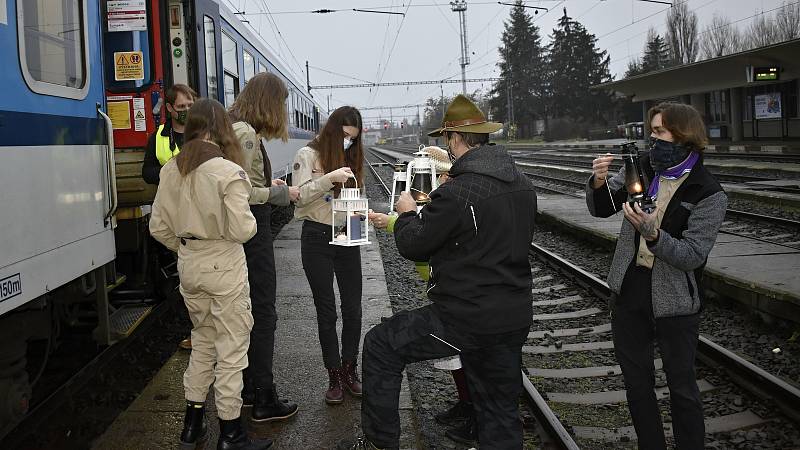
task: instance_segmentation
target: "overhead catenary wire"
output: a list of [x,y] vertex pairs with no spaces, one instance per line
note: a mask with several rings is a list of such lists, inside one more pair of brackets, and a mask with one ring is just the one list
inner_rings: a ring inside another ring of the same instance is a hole
[[[786,6],[790,6],[795,5],[800,3],[800,0],[789,3],[783,3],[779,6],[768,10],[762,10],[761,12],[732,21],[724,25],[703,31],[698,33],[698,37],[706,33],[727,27],[743,21],[757,17],[780,9]],[[610,62],[611,65],[618,62],[625,61],[633,57],[635,55],[628,55],[628,56],[615,59]],[[717,0],[712,0],[712,1],[702,6],[705,6],[710,3]]]

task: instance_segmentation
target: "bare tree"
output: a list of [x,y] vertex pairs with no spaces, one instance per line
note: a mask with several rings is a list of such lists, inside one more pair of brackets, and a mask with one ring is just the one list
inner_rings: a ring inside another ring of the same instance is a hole
[[699,46],[698,43],[698,21],[696,13],[690,11],[687,5],[688,2],[674,4],[670,10],[666,19],[667,31],[667,40],[669,44],[672,57],[676,64],[687,64],[693,62],[697,59]]
[[772,17],[765,14],[761,14],[754,18],[747,30],[745,41],[746,41],[746,47],[750,49],[762,47],[778,42],[777,28],[776,27],[775,21]]
[[781,42],[786,41],[800,37],[800,2],[788,3],[784,2],[783,7],[776,12],[775,22],[777,38],[777,42]]
[[737,52],[742,49],[742,37],[740,32],[736,26],[732,24],[728,18],[724,16],[715,14],[712,20],[699,35],[701,52],[704,59],[709,59]]

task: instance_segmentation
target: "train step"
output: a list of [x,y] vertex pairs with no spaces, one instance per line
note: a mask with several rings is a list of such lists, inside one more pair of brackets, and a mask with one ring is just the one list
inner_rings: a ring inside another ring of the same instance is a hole
[[111,336],[117,340],[128,337],[144,320],[151,312],[153,306],[130,305],[121,307],[112,313],[109,318],[109,327]]
[[121,285],[126,281],[127,277],[126,275],[122,274],[117,274],[116,280],[114,282],[106,284],[106,292],[108,293],[112,291]]

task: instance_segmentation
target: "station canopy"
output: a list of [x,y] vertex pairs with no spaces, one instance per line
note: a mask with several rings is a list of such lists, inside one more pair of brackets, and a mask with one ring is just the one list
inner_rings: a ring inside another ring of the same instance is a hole
[[[594,86],[593,89],[605,89],[618,92],[636,102],[661,99],[683,95],[708,92],[738,87],[746,87],[786,81],[800,78],[800,38],[781,43],[680,66],[673,67]],[[777,68],[778,80],[757,81],[754,72]]]

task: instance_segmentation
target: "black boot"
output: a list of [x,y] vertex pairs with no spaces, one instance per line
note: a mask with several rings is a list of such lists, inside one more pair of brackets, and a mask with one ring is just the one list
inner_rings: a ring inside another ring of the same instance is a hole
[[219,419],[220,429],[220,434],[217,446],[217,450],[265,450],[272,447],[272,441],[269,439],[264,439],[250,440],[242,427],[240,418],[232,420],[227,420]]
[[186,411],[184,421],[184,426],[180,438],[181,449],[190,450],[195,449],[196,445],[204,439],[207,431],[207,424],[205,416],[205,407],[203,402],[197,402],[187,401]]
[[474,445],[478,440],[478,433],[477,422],[473,414],[470,418],[461,425],[448,429],[445,433],[447,437],[456,442],[466,445]]
[[459,402],[446,411],[435,415],[435,420],[440,424],[448,426],[453,426],[460,425],[471,417],[473,413],[473,408],[472,403],[461,400]]
[[255,403],[251,413],[251,420],[255,422],[266,422],[284,420],[294,416],[298,410],[298,406],[293,403],[289,403],[279,399],[274,383],[271,389],[256,388],[255,393]]
[[246,368],[243,372],[243,389],[241,395],[243,403],[241,407],[253,407],[255,400],[255,389],[253,381],[249,374],[248,370]]

